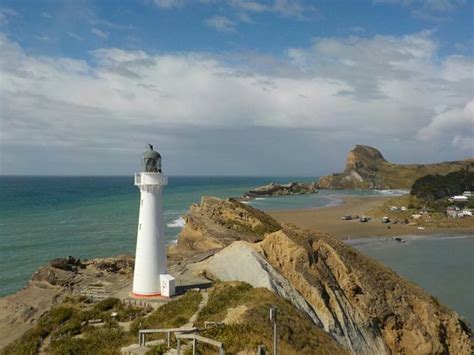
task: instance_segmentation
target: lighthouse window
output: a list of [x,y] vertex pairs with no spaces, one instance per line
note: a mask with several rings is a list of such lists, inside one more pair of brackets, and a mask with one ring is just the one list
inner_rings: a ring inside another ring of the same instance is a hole
[[141,199],[141,205],[143,205],[143,199]]
[[139,230],[141,230],[141,224],[139,224]]

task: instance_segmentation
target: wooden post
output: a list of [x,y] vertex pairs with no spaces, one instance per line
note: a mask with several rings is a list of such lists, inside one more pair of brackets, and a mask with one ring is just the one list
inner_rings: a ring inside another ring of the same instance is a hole
[[167,346],[170,347],[170,332],[167,332]]
[[181,355],[180,350],[180,340],[181,339],[177,338],[177,354],[180,355]]
[[195,338],[193,340],[193,355],[196,355],[196,350],[197,342]]

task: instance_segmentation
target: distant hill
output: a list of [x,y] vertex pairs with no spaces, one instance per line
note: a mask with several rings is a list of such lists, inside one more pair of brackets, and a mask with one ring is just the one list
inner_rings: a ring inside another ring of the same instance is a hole
[[354,189],[394,189],[398,188],[403,189],[410,189],[414,182],[418,179],[426,175],[440,174],[443,175],[462,169],[474,169],[474,159],[470,159],[458,161],[435,163],[437,164],[397,164],[387,161],[379,150],[370,146],[356,145],[354,149],[349,152],[347,159],[345,170],[341,173],[335,173],[331,175],[322,177],[319,181],[319,187],[323,189],[341,189],[345,188]]

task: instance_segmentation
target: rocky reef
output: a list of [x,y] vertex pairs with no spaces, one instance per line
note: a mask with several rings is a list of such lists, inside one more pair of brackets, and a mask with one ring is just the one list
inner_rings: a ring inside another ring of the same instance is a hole
[[273,182],[272,183],[262,186],[256,188],[245,193],[243,197],[247,199],[250,199],[258,197],[279,196],[308,194],[318,192],[318,184],[315,182],[303,183],[305,182],[291,182],[287,184],[281,184]]
[[395,164],[386,160],[379,150],[372,147],[361,145],[357,145],[349,152],[344,171],[320,178],[319,183],[321,189],[398,189],[410,189],[414,182],[418,179],[429,174],[440,174],[442,175],[465,168],[474,168],[474,159],[458,161],[446,162],[435,164]]
[[[178,245],[189,254],[198,253],[202,248],[194,248],[209,243],[217,248],[213,255],[202,261],[189,264],[188,268],[198,274],[205,274],[208,278],[225,281],[244,281],[256,287],[264,287],[289,301],[312,320],[315,326],[325,330],[340,344],[353,353],[359,354],[422,353],[438,353],[469,354],[471,331],[465,320],[418,287],[381,264],[367,257],[331,236],[299,229],[293,226],[280,226],[270,219],[265,219],[271,228],[264,235],[255,233],[253,238],[249,238],[251,227],[257,220],[262,221],[263,213],[235,201],[212,199],[213,208],[209,208],[209,199],[203,199],[204,206],[192,208],[187,218],[192,221],[179,237]],[[221,215],[235,215],[234,206],[246,211],[246,219],[239,219],[236,227],[230,220],[223,225]],[[245,238],[238,237],[234,230],[243,228],[247,233]],[[199,220],[206,220],[206,226],[198,224]],[[191,234],[193,243],[186,242]],[[215,243],[222,237],[225,243]],[[245,221],[252,221],[244,228]]]

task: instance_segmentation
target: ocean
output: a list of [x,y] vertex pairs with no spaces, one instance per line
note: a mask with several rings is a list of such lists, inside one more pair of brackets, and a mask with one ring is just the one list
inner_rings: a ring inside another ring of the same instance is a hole
[[[23,287],[36,269],[54,258],[72,256],[82,258],[113,256],[125,253],[134,255],[139,203],[139,190],[133,184],[133,177],[47,177],[3,176],[0,180],[0,296],[14,293]],[[311,181],[317,178],[297,177],[187,177],[171,176],[164,190],[164,219],[167,243],[174,242],[184,223],[182,217],[192,203],[199,203],[201,196],[236,197],[253,188],[270,182]],[[282,197],[260,198],[250,201],[250,205],[263,210],[305,208],[317,208],[340,203],[340,197],[346,195],[398,195],[405,192],[396,190],[378,191],[348,190],[322,191],[317,194]],[[445,269],[442,263],[434,272],[448,275],[443,279],[448,285],[451,280],[472,277],[472,259],[462,253],[463,247],[458,253],[440,252],[440,257],[453,263]],[[403,275],[404,270],[398,271],[399,264],[408,265],[405,260],[419,257],[424,261],[423,247],[412,246],[411,253],[395,257],[396,262],[389,258],[384,262]],[[361,247],[361,251],[377,258],[386,255],[383,247],[374,249]],[[406,274],[405,276],[423,285],[419,280],[424,274],[416,275]],[[466,264],[470,263],[470,273],[466,271]],[[454,284],[463,290],[461,282]],[[449,295],[446,304],[452,305]],[[439,296],[435,288],[434,296]]]

